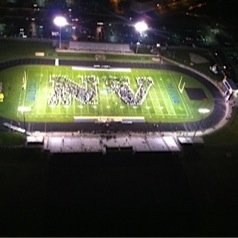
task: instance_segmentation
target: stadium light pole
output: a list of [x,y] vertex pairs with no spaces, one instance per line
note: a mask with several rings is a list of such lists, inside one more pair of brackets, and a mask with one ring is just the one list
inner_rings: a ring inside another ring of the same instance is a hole
[[59,27],[60,31],[59,38],[59,49],[61,49],[61,28],[66,26],[67,25],[68,25],[67,19],[63,16],[56,16],[53,21],[56,26]]
[[138,49],[140,45],[140,44],[139,40],[136,44],[136,55],[138,53]]
[[138,40],[136,44],[136,53],[138,52],[139,44],[140,46],[139,38],[142,37],[144,32],[148,30],[148,26],[146,22],[144,21],[141,21],[137,22],[134,26],[135,30],[139,33],[139,37]]

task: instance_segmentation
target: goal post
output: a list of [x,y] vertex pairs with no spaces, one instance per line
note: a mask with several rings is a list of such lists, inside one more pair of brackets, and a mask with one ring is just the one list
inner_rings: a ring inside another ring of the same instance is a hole
[[4,100],[4,95],[1,91],[0,93],[0,102],[3,102]]
[[26,71],[24,71],[22,83],[22,89],[25,90],[26,90],[26,84],[27,80]]
[[182,76],[181,75],[180,80],[178,86],[179,92],[182,94],[184,90],[186,84]]

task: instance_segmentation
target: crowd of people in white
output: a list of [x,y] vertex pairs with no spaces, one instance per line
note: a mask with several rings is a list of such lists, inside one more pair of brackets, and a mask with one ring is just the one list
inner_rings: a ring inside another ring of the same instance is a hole
[[[82,86],[64,76],[59,75],[51,77],[50,82],[53,88],[53,91],[48,100],[48,105],[71,105],[73,98],[80,102],[84,104],[94,104],[98,102],[98,97],[97,86],[99,82],[98,78],[94,75],[79,76],[80,81],[85,85]],[[102,78],[110,89],[118,95],[125,104],[132,106],[137,106],[142,104],[146,97],[150,88],[153,84],[153,81],[151,77],[146,77],[142,76],[136,78],[138,88],[136,92],[130,87],[129,77],[122,77],[111,76],[107,77],[102,77]]]
[[79,77],[82,82],[85,86],[85,87],[81,86],[73,81],[64,76],[58,75],[57,76],[53,76],[50,80],[50,84],[52,84],[53,88],[53,92],[50,97],[48,101],[49,106],[50,105],[71,105],[73,99],[75,99],[80,102],[84,104],[93,104],[97,98],[97,87],[98,79],[95,75],[85,76],[81,76]]
[[150,88],[153,84],[153,81],[151,77],[145,77],[141,76],[143,77],[137,77],[136,80],[139,87],[135,94],[129,85],[129,77],[120,77],[122,78],[115,77],[111,77],[109,83],[110,81],[110,87],[111,87],[113,91],[115,91],[122,100],[123,101],[127,104],[133,106],[137,106],[142,104],[145,99],[148,92]]

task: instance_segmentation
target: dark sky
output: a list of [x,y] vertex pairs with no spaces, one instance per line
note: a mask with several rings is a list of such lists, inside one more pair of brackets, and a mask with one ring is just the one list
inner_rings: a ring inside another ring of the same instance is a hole
[[224,17],[227,19],[237,17],[237,9],[236,7],[237,1],[233,0],[208,0],[207,2],[207,6],[204,10],[213,15],[219,17]]

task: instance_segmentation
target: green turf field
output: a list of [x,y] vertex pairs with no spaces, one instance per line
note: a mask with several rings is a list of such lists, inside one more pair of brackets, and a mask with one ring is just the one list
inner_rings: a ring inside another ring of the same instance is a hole
[[[164,70],[138,69],[128,69],[128,73],[121,70],[111,70],[73,69],[69,67],[41,66],[18,66],[6,70],[0,71],[0,81],[4,95],[4,102],[0,103],[0,116],[12,119],[23,120],[23,114],[17,110],[21,106],[29,107],[31,111],[25,112],[25,117],[26,121],[41,121],[70,122],[74,121],[74,117],[142,117],[149,122],[180,122],[197,121],[205,116],[197,111],[200,108],[207,108],[212,112],[214,104],[211,94],[206,87],[196,80],[188,76],[177,72]],[[95,87],[96,93],[92,101],[86,104],[72,96],[70,100],[66,106],[59,102],[57,105],[49,103],[54,91],[54,79],[57,77],[64,77],[73,85],[77,85],[83,89],[87,89],[92,86],[83,79],[90,76],[96,79]],[[129,105],[124,102],[114,90],[109,86],[113,78],[126,78],[131,91],[134,96],[138,90],[139,86],[137,82],[137,77],[146,77],[151,78],[153,83],[148,90],[141,105]],[[201,100],[190,99],[185,88],[196,88],[201,89],[207,97]],[[177,88],[179,84],[184,87]],[[210,115],[207,112],[206,116]]]

